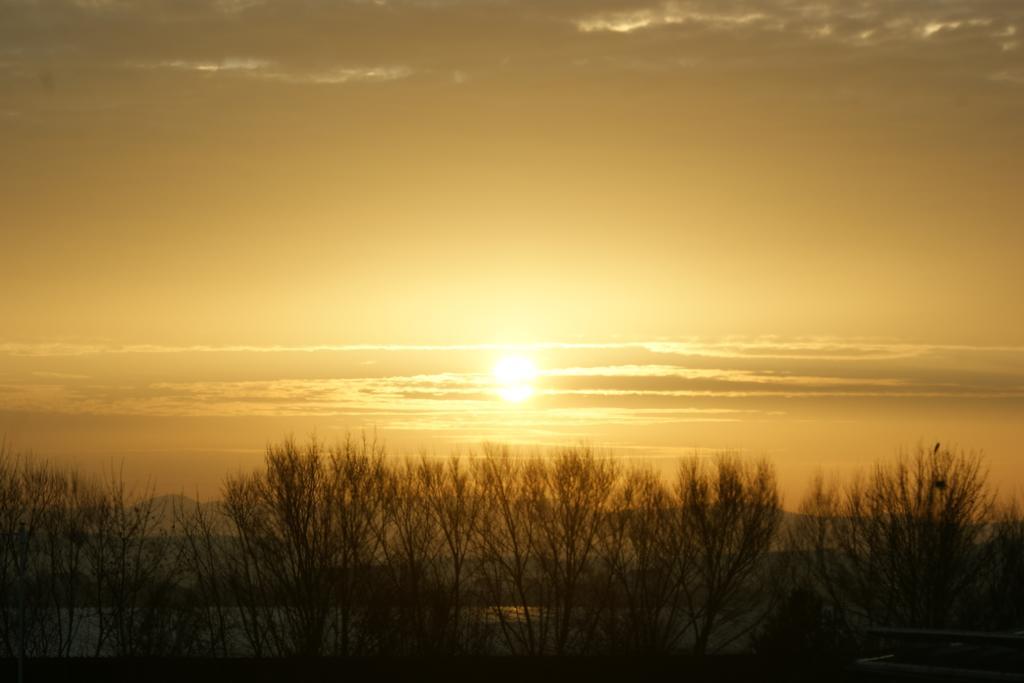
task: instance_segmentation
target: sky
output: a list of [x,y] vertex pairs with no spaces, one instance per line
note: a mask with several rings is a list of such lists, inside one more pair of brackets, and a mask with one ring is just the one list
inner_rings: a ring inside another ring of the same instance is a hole
[[[291,433],[333,439],[373,429],[398,453],[466,451],[485,439],[540,445],[588,442],[621,458],[659,462],[726,449],[773,459],[790,502],[815,470],[845,472],[937,440],[985,453],[994,479],[1004,489],[1024,488],[1018,441],[1024,426],[1024,244],[1020,189],[1024,171],[1024,5],[1016,1],[608,2],[601,0],[0,0],[0,434],[16,447],[89,468],[118,459],[133,476],[214,495],[226,470],[254,466],[267,442]],[[507,355],[528,358],[537,369],[530,398],[506,402],[496,390],[492,367]]]

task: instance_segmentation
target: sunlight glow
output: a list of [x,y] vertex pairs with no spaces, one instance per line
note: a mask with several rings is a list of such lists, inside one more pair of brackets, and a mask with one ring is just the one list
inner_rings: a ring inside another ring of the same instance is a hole
[[500,360],[493,368],[493,375],[498,385],[497,392],[504,400],[512,402],[521,402],[533,395],[534,391],[531,385],[538,373],[535,365],[530,359],[519,356],[508,356]]

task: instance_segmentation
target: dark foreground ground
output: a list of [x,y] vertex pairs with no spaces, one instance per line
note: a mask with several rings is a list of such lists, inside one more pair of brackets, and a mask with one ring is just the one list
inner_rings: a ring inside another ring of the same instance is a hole
[[[443,659],[399,658],[331,659],[32,659],[26,661],[24,681],[28,683],[43,681],[163,682],[174,683],[294,681],[304,683],[316,681],[381,681],[400,680],[433,681],[519,681],[530,683],[541,681],[668,681],[807,682],[852,680],[843,663],[784,661],[738,655],[702,658],[680,657],[461,658]],[[16,683],[16,661],[0,659],[0,681]]]

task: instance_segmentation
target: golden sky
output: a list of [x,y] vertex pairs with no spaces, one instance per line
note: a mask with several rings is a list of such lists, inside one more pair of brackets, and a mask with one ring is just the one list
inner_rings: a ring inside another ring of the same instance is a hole
[[[125,457],[129,470],[175,487],[256,461],[265,442],[289,432],[333,435],[374,426],[398,451],[437,450],[493,439],[542,444],[584,439],[622,454],[653,458],[725,447],[773,457],[790,492],[816,467],[845,469],[934,439],[983,450],[1004,486],[1024,486],[1018,441],[1024,424],[1024,226],[1021,219],[1024,137],[1024,4],[1015,1],[609,2],[602,0],[312,0],[0,0],[0,431],[18,446],[63,458]],[[513,404],[494,395],[491,367],[509,354],[531,358],[539,370],[533,397]]]

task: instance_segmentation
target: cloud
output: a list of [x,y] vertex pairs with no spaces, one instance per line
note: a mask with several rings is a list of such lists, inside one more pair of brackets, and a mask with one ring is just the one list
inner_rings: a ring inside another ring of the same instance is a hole
[[369,83],[393,81],[409,77],[413,72],[411,68],[404,66],[340,66],[312,69],[288,69],[270,60],[257,58],[230,57],[217,61],[194,61],[179,59],[154,62],[132,62],[130,66],[141,69],[166,69],[187,71],[206,74],[238,75],[272,81],[300,84],[333,85],[352,83]]
[[88,379],[91,377],[85,374],[51,371],[35,371],[31,373],[31,375],[37,377],[56,379],[68,379],[73,380]]
[[206,73],[235,72],[254,72],[266,70],[272,64],[268,60],[252,58],[229,57],[218,61],[193,61],[181,59],[167,60],[156,62],[132,62],[130,66],[143,69],[170,69],[201,72]]
[[[666,424],[677,422],[798,418],[807,407],[852,400],[907,406],[919,401],[1016,402],[1024,401],[1024,347],[927,345],[879,340],[740,338],[719,340],[498,344],[413,345],[212,346],[0,345],[0,410],[10,412],[145,416],[302,417],[346,416],[385,428],[484,431],[493,427],[555,430],[602,424]],[[541,368],[533,399],[514,408],[498,399],[489,366],[503,353],[534,354]]]
[[628,365],[624,366],[584,367],[562,368],[543,372],[544,376],[555,377],[615,378],[675,378],[685,380],[710,380],[723,383],[773,384],[807,387],[836,386],[859,387],[890,387],[905,386],[907,381],[897,378],[863,378],[821,377],[800,375],[782,374],[773,371],[761,372],[741,370],[710,369],[668,365]]
[[987,27],[993,24],[993,20],[989,18],[972,18],[974,19],[943,21],[931,21],[925,24],[921,29],[921,33],[923,37],[927,38],[943,31],[955,31],[963,27]]
[[[813,2],[720,0],[670,0],[659,2],[513,0],[509,2],[366,1],[295,3],[284,0],[217,0],[210,2],[87,0],[50,0],[42,23],[34,3],[0,3],[0,51],[13,56],[17,67],[0,73],[6,79],[36,73],[43,64],[59,73],[144,68],[243,78],[252,87],[282,82],[309,86],[402,81],[413,74],[441,85],[487,82],[489,78],[563,71],[578,74],[580,64],[594,71],[677,70],[682,65],[706,70],[727,67],[737,72],[780,74],[862,61],[865,48],[881,47],[920,52],[927,60],[908,59],[895,68],[892,52],[878,51],[889,67],[919,82],[918,72],[943,73],[936,65],[947,64],[982,80],[1005,67],[1017,46],[1016,29],[1024,20],[1024,5],[988,0],[960,3],[817,0]],[[941,54],[931,52],[937,44],[947,49]],[[683,35],[687,54],[679,54]],[[839,46],[842,52],[820,52]]]
[[742,11],[730,13],[700,10],[674,2],[667,2],[657,7],[625,11],[605,12],[579,19],[575,23],[578,30],[585,33],[598,32],[630,33],[638,30],[691,23],[704,25],[716,28],[727,28],[746,25],[763,21],[768,18],[764,13],[757,11]]
[[1024,69],[1017,70],[1002,70],[991,74],[990,79],[994,81],[1016,85],[1024,85]]
[[1022,8],[993,1],[962,3],[908,2],[898,4],[873,1],[854,3],[835,1],[794,3],[775,0],[755,3],[671,1],[625,9],[603,10],[574,17],[573,23],[577,30],[586,34],[630,34],[668,27],[686,29],[691,37],[702,32],[746,29],[750,35],[761,32],[788,36],[793,42],[804,38],[856,47],[891,45],[911,47],[955,33],[966,39],[1013,49],[1013,41],[1006,40],[1016,33],[1016,25],[1024,16]]
[[220,11],[229,14],[236,14],[266,4],[269,0],[214,0],[214,6]]
[[409,77],[414,72],[411,68],[404,66],[385,66],[381,67],[337,67],[328,69],[298,73],[278,72],[266,75],[271,80],[277,80],[292,83],[321,84],[341,84],[359,82],[368,83],[394,81]]
[[662,340],[609,342],[570,342],[552,341],[520,343],[394,344],[379,343],[280,345],[180,345],[53,342],[0,342],[0,355],[42,357],[131,354],[195,354],[228,353],[234,354],[333,353],[381,352],[389,353],[474,352],[492,351],[499,352],[579,351],[586,350],[641,350],[656,354],[720,358],[803,359],[842,360],[899,359],[944,352],[1024,354],[1024,345],[925,344],[872,338],[811,337],[789,338],[766,336],[717,339]]

